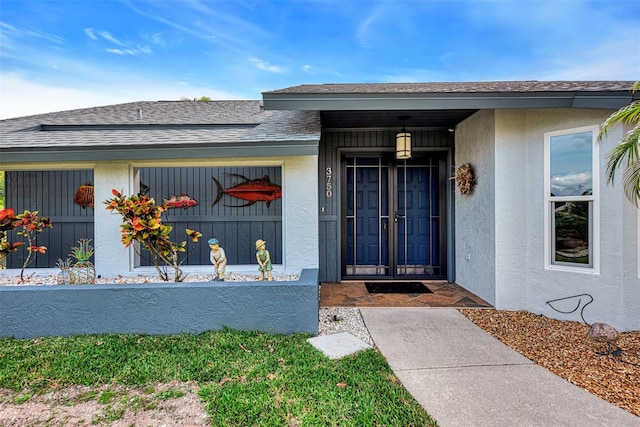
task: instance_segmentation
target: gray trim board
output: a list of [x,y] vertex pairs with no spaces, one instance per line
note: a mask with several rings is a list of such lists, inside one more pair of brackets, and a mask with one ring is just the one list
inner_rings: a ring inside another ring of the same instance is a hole
[[480,94],[461,95],[457,94],[420,95],[378,95],[374,94],[334,95],[302,95],[274,94],[264,93],[264,109],[273,110],[312,110],[316,111],[347,110],[432,110],[467,109],[535,108],[594,108],[617,109],[629,104],[634,98],[630,95],[611,95],[541,94],[530,95],[494,94],[490,95]]
[[221,158],[282,156],[301,156],[318,154],[318,141],[290,141],[280,144],[273,144],[221,146],[178,147],[164,148],[153,147],[143,148],[116,147],[107,149],[103,148],[88,147],[84,149],[62,150],[58,149],[44,150],[29,149],[25,150],[3,150],[2,155],[2,165],[14,163],[24,163],[27,158],[29,162],[75,161],[124,160],[182,159],[187,158],[210,159]]
[[635,81],[544,81],[531,80],[527,81],[390,83],[376,83],[310,84],[263,92],[263,107],[268,110],[315,110],[319,111],[340,110],[346,111],[365,110],[436,110],[469,109],[532,108],[594,108],[617,109],[640,97],[640,93],[631,92]]

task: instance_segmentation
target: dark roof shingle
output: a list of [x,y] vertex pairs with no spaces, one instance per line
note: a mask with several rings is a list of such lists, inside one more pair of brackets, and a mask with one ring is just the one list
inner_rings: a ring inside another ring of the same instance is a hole
[[136,102],[29,116],[12,119],[0,120],[0,149],[61,147],[142,146],[220,144],[301,141],[318,141],[320,137],[320,118],[318,112],[300,111],[266,111],[261,108],[261,101],[178,101]]
[[360,93],[365,94],[416,94],[439,93],[515,93],[538,92],[567,92],[581,91],[588,92],[631,91],[634,81],[534,81],[502,81],[480,82],[440,82],[418,83],[368,83],[346,84],[307,84],[276,90],[263,92],[267,94],[336,94],[343,93],[356,94]]

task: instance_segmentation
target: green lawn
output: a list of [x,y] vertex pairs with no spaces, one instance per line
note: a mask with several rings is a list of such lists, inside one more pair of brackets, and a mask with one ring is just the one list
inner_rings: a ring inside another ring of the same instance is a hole
[[290,424],[293,420],[303,426],[430,426],[437,425],[399,383],[379,352],[368,350],[340,360],[329,360],[307,342],[304,335],[285,336],[225,330],[196,335],[154,336],[130,335],[104,335],[46,338],[28,340],[0,339],[0,387],[9,388],[25,394],[45,392],[53,386],[118,384],[139,386],[174,380],[200,382],[200,396],[205,403],[213,426],[280,426]]

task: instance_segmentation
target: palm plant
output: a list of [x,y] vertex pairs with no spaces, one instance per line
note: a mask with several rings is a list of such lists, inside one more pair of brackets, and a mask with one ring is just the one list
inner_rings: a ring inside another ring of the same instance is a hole
[[[622,124],[627,125],[632,127],[621,140],[616,147],[611,150],[608,154],[607,167],[608,181],[610,184],[614,180],[616,173],[619,168],[624,168],[623,177],[623,189],[627,198],[638,207],[640,207],[640,152],[639,148],[640,140],[640,100],[636,100],[614,113],[602,124],[598,139],[600,140],[604,137],[609,129],[614,126]],[[633,85],[633,92],[640,90],[640,80]]]
[[95,283],[96,275],[95,267],[90,260],[94,253],[94,248],[90,243],[92,239],[82,238],[78,240],[78,247],[72,247],[69,256],[75,260],[71,269],[75,282],[82,284],[91,284]]

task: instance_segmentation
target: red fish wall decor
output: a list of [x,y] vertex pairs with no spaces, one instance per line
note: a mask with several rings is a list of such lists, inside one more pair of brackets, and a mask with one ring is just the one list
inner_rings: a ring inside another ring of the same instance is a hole
[[268,208],[271,202],[282,197],[281,186],[270,182],[269,176],[265,174],[262,178],[254,179],[250,179],[242,175],[236,174],[228,174],[241,178],[243,181],[224,190],[219,181],[214,177],[212,177],[217,187],[217,193],[216,198],[212,206],[217,204],[224,194],[243,200],[248,202],[241,205],[224,205],[231,207],[243,207],[250,206],[259,201],[265,201]]
[[169,199],[164,199],[164,202],[168,205],[173,208],[184,208],[184,209],[198,205],[198,202],[190,196],[184,193],[179,196],[171,195]]

